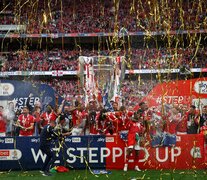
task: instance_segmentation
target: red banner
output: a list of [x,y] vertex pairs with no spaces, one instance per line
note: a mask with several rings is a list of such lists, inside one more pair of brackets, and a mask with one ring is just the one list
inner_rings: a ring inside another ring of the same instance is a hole
[[[197,79],[183,80],[171,81],[171,82],[159,84],[153,88],[151,92],[145,97],[144,97],[142,101],[144,101],[148,103],[149,107],[162,105],[163,104],[186,104],[189,106],[192,104],[198,106],[198,102],[199,103],[201,107],[205,105],[207,105],[207,78],[195,78]],[[139,109],[136,105],[135,110]]]
[[[142,169],[202,169],[207,167],[205,163],[207,159],[205,159],[204,144],[204,139],[203,135],[197,134],[192,135],[181,135],[177,136],[177,141],[175,147],[160,147],[154,148],[150,146],[150,144],[144,147],[140,150],[139,157],[139,167]],[[104,155],[106,158],[106,169],[123,169],[124,166],[124,162],[126,154],[126,147],[124,141],[118,137],[114,136],[106,137],[106,150]],[[129,161],[129,168],[134,168],[133,154]]]

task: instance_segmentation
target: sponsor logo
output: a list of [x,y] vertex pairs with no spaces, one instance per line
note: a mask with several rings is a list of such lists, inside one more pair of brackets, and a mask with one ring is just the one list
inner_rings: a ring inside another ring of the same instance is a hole
[[207,81],[199,81],[194,84],[194,90],[197,92],[195,93],[202,94],[207,94]]
[[32,143],[36,143],[40,142],[40,138],[32,138],[31,141]]
[[71,138],[67,138],[66,137],[65,142],[71,142],[73,140]]
[[9,151],[7,150],[0,150],[0,157],[4,157],[5,155],[5,157],[9,156]]
[[193,158],[202,158],[201,153],[200,147],[194,147],[192,148],[190,153]]
[[0,139],[0,143],[4,143],[4,139]]
[[72,140],[73,143],[80,143],[81,142],[81,138],[79,137],[73,137]]
[[13,94],[14,92],[14,86],[10,83],[1,83],[0,90],[0,96],[9,96]]
[[20,150],[16,149],[8,149],[4,150],[0,150],[0,160],[19,160],[22,156],[22,154]]
[[14,143],[14,139],[12,138],[5,138],[5,143],[10,144]]
[[106,137],[106,142],[114,142],[114,137]]
[[105,138],[99,138],[98,137],[97,142],[105,142]]
[[179,142],[181,141],[181,137],[180,136],[176,136],[176,141]]

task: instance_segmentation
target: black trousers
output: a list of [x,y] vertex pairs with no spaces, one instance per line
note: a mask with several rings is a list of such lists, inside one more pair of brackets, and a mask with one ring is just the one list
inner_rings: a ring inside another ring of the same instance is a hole
[[46,159],[41,170],[44,171],[49,172],[50,169],[53,165],[56,160],[56,158],[55,153],[50,149],[51,148],[47,146],[45,147],[40,147],[41,151],[47,155]]

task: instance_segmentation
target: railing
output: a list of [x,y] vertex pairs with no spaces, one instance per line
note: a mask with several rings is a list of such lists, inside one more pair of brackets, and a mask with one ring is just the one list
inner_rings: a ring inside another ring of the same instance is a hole
[[[65,71],[61,70],[45,71],[31,71],[27,70],[29,71],[10,71],[0,72],[0,77],[18,76],[69,76],[67,75],[71,76],[78,75],[78,71]],[[180,69],[137,69],[133,70],[127,70],[126,69],[125,74],[149,74],[166,73],[181,73]],[[191,72],[195,73],[198,72],[207,72],[207,68],[192,68],[188,71]]]
[[130,32],[126,33],[118,33],[118,34],[114,32],[104,33],[106,32],[94,33],[59,33],[41,34],[36,34],[18,33],[2,33],[0,34],[0,38],[49,38],[53,38],[72,37],[99,37],[110,36],[114,36],[118,35],[119,37],[128,36],[151,36],[168,35],[187,34],[192,34],[199,33],[204,34],[202,33],[207,33],[207,29],[201,29],[199,30],[184,30],[166,31],[151,31],[153,32],[147,31]]

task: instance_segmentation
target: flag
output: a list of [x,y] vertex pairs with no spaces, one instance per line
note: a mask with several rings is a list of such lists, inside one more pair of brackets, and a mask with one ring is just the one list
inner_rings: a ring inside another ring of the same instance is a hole
[[56,71],[52,71],[52,76],[63,76],[63,71],[61,70],[54,70]]

